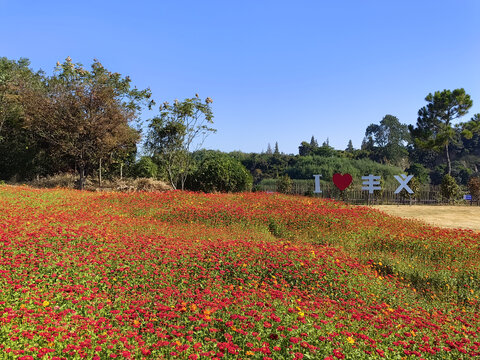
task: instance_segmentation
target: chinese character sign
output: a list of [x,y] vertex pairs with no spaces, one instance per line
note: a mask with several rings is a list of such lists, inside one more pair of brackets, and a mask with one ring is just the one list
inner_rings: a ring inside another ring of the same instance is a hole
[[[371,194],[373,194],[375,190],[381,190],[380,182],[381,176],[374,176],[372,173],[367,176],[362,176],[362,190],[367,191]],[[343,191],[350,186],[353,180],[352,176],[347,173],[342,175],[342,174],[337,173],[333,175],[332,180],[335,185],[339,190]],[[400,184],[395,191],[394,194],[398,194],[404,188],[409,194],[413,194],[413,190],[408,186],[409,181],[414,177],[412,175],[399,174],[401,175],[395,175],[394,177]],[[313,175],[315,182],[315,188],[314,193],[322,193],[320,186],[320,181],[321,175]]]
[[381,190],[380,181],[381,176],[375,176],[371,174],[367,175],[369,176],[362,176],[363,184],[362,190],[367,191],[371,194],[373,194],[375,189],[376,190]]
[[400,185],[396,190],[394,193],[397,194],[404,188],[409,194],[413,194],[413,192],[411,188],[407,185],[409,181],[413,178],[413,175],[406,175],[403,174],[399,175],[395,175],[394,177],[400,184]]

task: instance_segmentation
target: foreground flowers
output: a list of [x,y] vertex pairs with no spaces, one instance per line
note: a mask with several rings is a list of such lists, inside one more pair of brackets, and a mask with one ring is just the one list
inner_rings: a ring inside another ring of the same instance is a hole
[[478,249],[480,236],[470,231],[443,230],[393,218],[364,207],[351,207],[331,201],[267,194],[209,195],[180,192],[152,194],[99,194],[60,190],[35,190],[27,188],[2,186],[0,192],[0,351],[1,358],[102,359],[112,358],[151,359],[253,358],[266,359],[361,359],[380,358],[469,359],[480,355],[478,300],[479,288]]

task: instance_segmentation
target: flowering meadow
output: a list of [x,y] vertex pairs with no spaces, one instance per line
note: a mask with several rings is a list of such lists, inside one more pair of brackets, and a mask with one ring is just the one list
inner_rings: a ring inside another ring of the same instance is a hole
[[61,189],[45,190],[0,185],[0,359],[330,359],[468,359],[480,357],[480,233],[464,230],[445,230],[390,216],[366,207],[356,207],[329,200],[262,193],[226,194],[204,194],[176,191],[160,193],[94,193]]

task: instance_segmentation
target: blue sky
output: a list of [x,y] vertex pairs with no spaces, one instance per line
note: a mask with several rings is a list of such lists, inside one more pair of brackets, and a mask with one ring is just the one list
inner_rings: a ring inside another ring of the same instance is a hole
[[[281,152],[297,153],[300,142],[315,136],[321,144],[328,136],[331,146],[344,149],[350,138],[356,148],[360,147],[367,125],[380,122],[385,114],[396,115],[403,123],[414,124],[427,94],[439,90],[463,87],[472,97],[474,104],[464,121],[480,111],[480,0],[419,0],[285,1],[279,0],[205,1],[32,1],[0,0],[0,55],[10,59],[29,58],[33,67],[51,73],[56,63],[70,56],[73,61],[88,65],[97,57],[109,70],[130,76],[138,88],[150,87],[158,103],[199,95],[212,98],[216,133],[205,140],[204,147],[226,151],[259,152],[278,141]],[[154,114],[144,113],[145,120]]]

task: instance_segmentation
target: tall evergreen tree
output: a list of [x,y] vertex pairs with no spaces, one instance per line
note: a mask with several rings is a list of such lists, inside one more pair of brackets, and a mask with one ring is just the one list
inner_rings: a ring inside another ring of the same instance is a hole
[[266,154],[271,155],[273,153],[270,143],[268,143],[267,150],[266,149]]
[[275,142],[274,153],[274,155],[278,155],[280,154],[279,149],[278,142]]
[[[467,114],[473,103],[470,97],[462,87],[461,89],[437,91],[434,94],[430,93],[426,96],[427,105],[423,107],[418,111],[418,115],[416,127],[408,126],[416,145],[422,148],[435,150],[439,152],[445,151],[448,167],[448,175],[450,175],[452,170],[449,146],[455,139],[458,134],[455,130],[453,122],[457,119]],[[462,123],[456,125],[462,126]]]
[[354,150],[353,144],[351,139],[350,139],[347,146],[346,151],[349,152],[353,152]]

